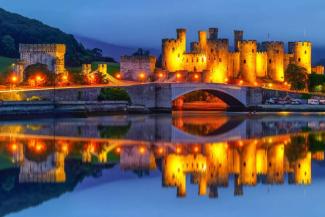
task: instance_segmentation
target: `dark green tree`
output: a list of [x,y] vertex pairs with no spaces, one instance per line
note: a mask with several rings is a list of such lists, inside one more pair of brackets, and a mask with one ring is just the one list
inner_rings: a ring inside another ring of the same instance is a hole
[[1,39],[0,47],[2,52],[4,56],[11,57],[16,57],[17,55],[17,51],[14,38],[9,35],[4,35]]
[[312,73],[312,74],[309,75],[309,79],[308,86],[309,91],[313,91],[318,92],[322,91],[324,82],[325,82],[325,77],[324,75]]
[[291,89],[294,90],[305,90],[307,89],[308,81],[308,74],[306,69],[302,67],[298,66],[294,64],[290,64],[285,72],[285,78],[287,82],[291,85]]

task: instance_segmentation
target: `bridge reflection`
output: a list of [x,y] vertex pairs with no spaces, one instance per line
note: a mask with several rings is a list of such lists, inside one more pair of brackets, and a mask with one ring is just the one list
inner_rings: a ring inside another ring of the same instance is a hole
[[80,140],[56,137],[33,136],[33,138],[17,136],[13,134],[9,137],[1,135],[0,139],[2,156],[4,154],[9,155],[13,167],[19,167],[19,183],[64,183],[66,179],[65,161],[69,159],[78,159],[84,164],[119,164],[122,170],[152,171],[161,170],[162,174],[162,184],[166,187],[176,187],[179,198],[186,196],[187,176],[189,176],[191,183],[199,186],[198,195],[208,195],[213,198],[218,196],[218,189],[228,187],[230,182],[234,182],[234,196],[244,195],[244,186],[254,186],[258,184],[284,184],[287,175],[289,184],[308,185],[312,183],[312,171],[311,167],[312,161],[324,161],[325,132],[309,133],[298,133],[267,137],[210,143],[194,143],[190,144],[174,143],[145,143],[122,141],[114,144],[109,141],[95,140]]

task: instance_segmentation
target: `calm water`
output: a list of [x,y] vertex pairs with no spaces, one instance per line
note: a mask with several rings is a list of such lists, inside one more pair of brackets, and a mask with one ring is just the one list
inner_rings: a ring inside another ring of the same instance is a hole
[[295,114],[283,113],[263,115],[229,114],[206,112],[187,112],[174,114],[97,117],[82,119],[69,119],[18,121],[0,122],[0,216],[40,217],[44,216],[77,217],[97,217],[110,216],[114,217],[145,216],[261,216],[284,216],[324,216],[325,178],[325,118],[324,114]]

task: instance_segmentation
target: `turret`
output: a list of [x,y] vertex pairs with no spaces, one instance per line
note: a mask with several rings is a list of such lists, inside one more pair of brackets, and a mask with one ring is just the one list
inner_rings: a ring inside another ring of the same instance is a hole
[[262,44],[263,50],[265,50],[267,54],[268,60],[268,65],[267,70],[268,75],[271,79],[276,81],[283,82],[284,80],[284,43],[282,42],[263,42]]
[[295,64],[306,69],[308,73],[311,73],[311,65],[312,56],[311,51],[312,53],[312,43],[307,41],[302,41],[304,42],[290,42],[289,45],[289,51],[291,51],[293,53],[294,59]]
[[243,40],[244,32],[240,30],[235,30],[234,33],[234,47],[235,51],[239,51],[239,42]]
[[198,34],[199,40],[199,44],[202,51],[205,51],[207,46],[207,32],[205,31],[199,31]]
[[241,75],[244,81],[253,84],[256,82],[256,59],[257,47],[257,43],[254,39],[249,41],[241,41],[239,42],[240,62],[240,69]]

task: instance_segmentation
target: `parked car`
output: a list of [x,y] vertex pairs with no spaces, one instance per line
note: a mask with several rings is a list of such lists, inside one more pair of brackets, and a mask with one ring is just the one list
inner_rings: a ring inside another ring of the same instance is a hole
[[319,102],[320,103],[318,104],[325,105],[325,99],[320,99]]
[[278,100],[276,99],[278,98],[271,98],[267,100],[266,99],[266,104],[276,104]]
[[298,105],[302,104],[302,101],[299,99],[292,99],[291,102],[292,105]]
[[316,99],[308,99],[308,104],[311,105],[319,105],[320,101]]

